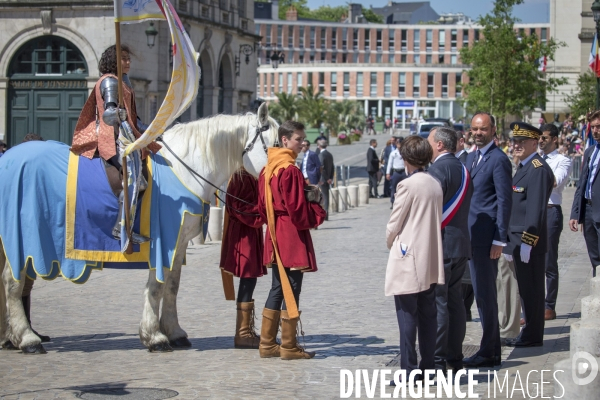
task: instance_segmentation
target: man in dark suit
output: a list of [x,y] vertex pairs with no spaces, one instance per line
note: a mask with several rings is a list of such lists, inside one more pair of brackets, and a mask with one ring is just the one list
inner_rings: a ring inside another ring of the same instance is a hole
[[539,138],[542,133],[538,128],[522,122],[514,122],[510,126],[513,131],[513,152],[520,161],[517,172],[513,178],[512,208],[509,229],[508,245],[502,250],[509,262],[514,260],[520,296],[525,319],[525,324],[516,339],[506,339],[507,346],[522,347],[543,346],[545,303],[545,261],[547,249],[547,206],[554,183],[553,171],[537,152]]
[[460,131],[457,131],[457,143],[456,152],[454,153],[456,157],[457,158],[464,164],[466,163],[466,159],[469,153],[465,150],[464,146],[465,142],[464,132]]
[[[382,157],[382,171],[383,175],[386,175],[386,171],[390,156],[390,155],[396,148],[395,143],[397,139],[394,137],[392,137],[391,142],[388,146],[386,146],[383,152]],[[390,186],[390,180],[385,179],[383,185],[383,197],[390,197],[391,193]]]
[[600,109],[592,113],[589,118],[593,138],[599,143],[599,144],[588,148],[584,153],[583,162],[583,167],[574,197],[570,218],[569,226],[572,231],[578,231],[578,224],[582,224],[582,227],[588,253],[593,269],[593,276],[596,277],[596,269],[600,264],[600,180],[597,179],[599,170],[600,159]]
[[317,185],[319,182],[321,174],[321,166],[318,155],[314,152],[309,149],[311,143],[307,140],[305,140],[302,147],[303,147],[304,157],[302,162],[300,168],[307,183]]
[[512,202],[512,181],[511,164],[505,153],[494,144],[493,139],[496,133],[495,119],[487,113],[476,113],[471,122],[471,130],[477,149],[467,155],[466,166],[470,172],[474,188],[469,215],[470,238],[473,252],[469,265],[474,294],[480,316],[483,332],[479,351],[473,356],[463,360],[465,367],[493,367],[501,364],[501,345],[499,331],[497,293],[495,284],[498,268],[498,260],[508,241],[508,226]]
[[377,173],[380,168],[380,163],[379,158],[376,152],[377,142],[375,139],[370,139],[370,146],[367,152],[367,171],[369,175],[369,193],[371,198],[380,198],[378,191],[378,184]]
[[333,181],[335,168],[332,154],[327,150],[328,142],[324,139],[318,140],[318,144],[320,151],[318,155],[321,165],[321,177],[319,182],[320,188],[322,192],[324,200],[324,208],[327,213],[326,220],[328,220],[330,188]]
[[445,373],[448,365],[455,371],[463,368],[462,344],[466,333],[466,316],[462,294],[462,278],[472,252],[469,231],[468,219],[473,187],[469,174],[464,166],[454,155],[457,145],[457,138],[456,133],[451,127],[440,127],[432,130],[429,135],[428,140],[433,149],[432,164],[427,171],[440,182],[442,188],[444,209],[448,212],[442,222],[442,232],[445,284],[436,286],[435,291],[437,307],[437,334],[435,354],[435,367]]

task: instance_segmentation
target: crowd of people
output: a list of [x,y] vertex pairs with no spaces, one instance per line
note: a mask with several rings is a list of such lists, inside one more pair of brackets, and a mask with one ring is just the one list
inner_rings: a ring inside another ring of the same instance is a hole
[[[543,345],[545,321],[555,319],[559,281],[558,266],[558,247],[563,224],[562,195],[572,170],[572,160],[561,153],[561,137],[568,133],[571,124],[542,124],[539,128],[523,122],[510,123],[512,138],[509,144],[497,141],[495,117],[483,112],[473,116],[469,133],[458,132],[447,126],[433,128],[427,140],[413,134],[407,138],[392,138],[380,156],[388,185],[384,185],[384,195],[391,196],[392,210],[387,227],[387,245],[390,250],[385,281],[385,294],[394,297],[400,334],[401,368],[409,373],[413,370],[439,370],[495,367],[501,364],[501,346],[536,347]],[[600,190],[596,190],[600,146],[594,145],[585,150],[581,176],[571,209],[570,229],[576,231],[582,225],[592,267],[600,265],[600,197]],[[462,345],[473,299],[477,306],[483,333],[479,349],[472,357],[463,358]],[[600,110],[589,115],[590,129],[595,140],[600,139]],[[418,336],[421,360],[418,366],[415,343]],[[368,154],[374,152],[377,144],[372,141]],[[375,183],[371,195],[378,196]],[[372,167],[368,156],[367,170]]]

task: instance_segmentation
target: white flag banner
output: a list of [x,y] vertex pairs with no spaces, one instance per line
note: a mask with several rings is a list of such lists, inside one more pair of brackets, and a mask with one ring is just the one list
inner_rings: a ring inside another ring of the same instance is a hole
[[151,19],[166,19],[157,0],[114,0],[115,16],[115,21],[122,23],[136,23]]
[[171,34],[173,65],[171,80],[166,96],[156,116],[142,136],[125,148],[125,155],[129,154],[133,151],[146,147],[165,131],[191,104],[197,95],[201,72],[197,62],[199,54],[197,53],[176,12],[169,0],[159,0],[163,12],[168,22]]

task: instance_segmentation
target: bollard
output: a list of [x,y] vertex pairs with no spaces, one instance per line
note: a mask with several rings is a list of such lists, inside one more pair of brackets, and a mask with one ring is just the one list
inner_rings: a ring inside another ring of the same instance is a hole
[[224,216],[223,208],[217,207],[210,207],[210,217],[209,219],[207,236],[206,240],[214,241],[218,241],[222,239],[223,231],[223,214]]
[[365,205],[369,203],[369,185],[367,184],[360,184],[358,185],[359,197],[359,206]]
[[338,202],[338,212],[343,212],[348,208],[347,199],[348,194],[347,189],[348,188],[344,186],[340,186],[338,189],[339,193]]
[[356,185],[352,185],[348,186],[348,203],[350,207],[357,207],[359,202],[359,187]]
[[338,205],[339,193],[338,188],[331,188],[330,191],[330,203],[329,201],[330,208],[330,212],[337,213],[338,211]]

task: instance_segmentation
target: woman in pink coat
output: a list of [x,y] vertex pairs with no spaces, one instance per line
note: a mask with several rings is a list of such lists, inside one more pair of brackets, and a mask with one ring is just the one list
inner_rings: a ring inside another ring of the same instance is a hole
[[434,289],[437,284],[444,284],[444,275],[441,230],[443,193],[439,182],[424,171],[432,157],[432,149],[427,140],[415,135],[405,140],[400,150],[408,177],[398,184],[390,220],[387,225],[387,245],[390,250],[385,282],[385,296],[394,296],[400,335],[401,369],[405,369],[408,377],[411,371],[417,368],[417,356],[415,346],[418,331],[420,355],[422,359],[418,367],[422,370],[435,368],[434,360],[437,326],[437,313]]

